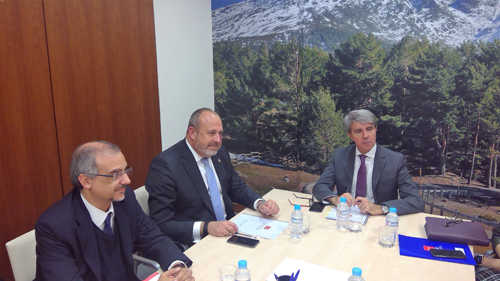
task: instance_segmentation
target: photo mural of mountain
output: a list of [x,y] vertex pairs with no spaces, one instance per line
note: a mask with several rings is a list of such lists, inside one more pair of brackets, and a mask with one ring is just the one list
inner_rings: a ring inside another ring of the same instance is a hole
[[[422,188],[422,194],[427,202],[450,211],[456,210],[487,221],[487,228],[500,220],[498,161],[500,140],[500,1],[478,0],[439,1],[429,0],[400,1],[384,0],[287,0],[248,0],[213,10],[213,37],[215,108],[223,120],[225,133],[224,144],[234,153],[260,152],[259,161],[274,165],[241,165],[237,169],[248,184],[261,192],[267,191],[269,186],[307,192],[326,166],[334,150],[350,143],[342,124],[342,117],[351,110],[365,108],[371,110],[378,118],[377,143],[406,154],[411,175]],[[258,159],[249,155],[235,157],[235,165]]]
[[305,45],[331,50],[350,36],[360,32],[373,34],[386,45],[394,44],[407,35],[419,38],[425,37],[432,42],[442,41],[448,45],[458,46],[465,41],[473,41],[478,40],[490,42],[500,37],[500,1],[494,0],[249,0],[213,10],[213,41],[226,40],[237,40],[243,43],[255,45],[265,42],[269,45],[277,41],[285,42],[301,33]]

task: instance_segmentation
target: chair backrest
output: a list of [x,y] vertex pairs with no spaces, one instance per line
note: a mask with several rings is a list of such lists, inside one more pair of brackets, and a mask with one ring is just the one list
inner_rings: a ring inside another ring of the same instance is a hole
[[18,281],[23,281],[34,280],[36,273],[36,248],[35,230],[30,231],[6,243],[6,246],[11,264],[15,280]]
[[136,198],[139,203],[145,214],[149,216],[149,209],[148,202],[149,194],[145,188],[145,186],[142,186],[134,190]]

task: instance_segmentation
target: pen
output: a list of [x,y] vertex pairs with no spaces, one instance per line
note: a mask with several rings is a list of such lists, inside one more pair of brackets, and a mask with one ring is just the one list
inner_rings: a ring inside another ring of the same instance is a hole
[[278,280],[279,279],[277,275],[275,273],[274,275],[276,280]]
[[296,274],[294,280],[297,280],[300,272],[300,269],[299,269]]
[[245,236],[246,237],[254,239],[258,239],[258,238],[257,236],[253,236],[245,233],[240,232],[236,232],[235,235]]

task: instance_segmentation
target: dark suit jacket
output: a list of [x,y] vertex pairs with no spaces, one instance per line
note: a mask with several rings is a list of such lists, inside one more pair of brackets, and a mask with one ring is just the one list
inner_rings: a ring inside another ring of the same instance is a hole
[[[145,185],[149,195],[149,204],[150,216],[158,225],[161,230],[175,241],[188,245],[193,245],[193,225],[195,221],[217,221],[209,194],[194,157],[184,139],[153,158],[149,170]],[[213,163],[222,188],[223,200],[228,220],[235,216],[232,201],[253,209],[254,202],[261,197],[246,185],[233,168],[227,151],[222,145],[217,154],[211,157]]]
[[[424,211],[424,204],[420,196],[415,184],[410,177],[405,157],[400,153],[392,151],[377,144],[377,148],[374,161],[372,180],[372,185],[375,204],[383,204],[389,207],[396,207],[398,215],[410,214]],[[335,185],[337,189],[337,194],[341,195],[346,192],[350,192],[352,186],[356,149],[356,145],[354,144],[347,147],[339,148],[335,150],[329,164],[313,188],[313,194],[318,200],[322,200],[327,197],[335,195],[333,192]],[[400,198],[402,199],[398,199],[398,191]]]
[[[102,271],[95,232],[95,226],[81,198],[79,190],[74,189],[44,212],[35,224],[37,263],[36,280],[56,281],[61,280],[101,280]],[[124,266],[133,268],[133,252],[140,250],[147,257],[156,261],[165,269],[176,260],[181,260],[189,266],[193,263],[177,247],[170,238],[166,237],[158,228],[155,223],[146,216],[135,198],[134,192],[127,186],[125,200],[113,203],[115,215],[115,234],[119,232],[122,253],[127,256]]]

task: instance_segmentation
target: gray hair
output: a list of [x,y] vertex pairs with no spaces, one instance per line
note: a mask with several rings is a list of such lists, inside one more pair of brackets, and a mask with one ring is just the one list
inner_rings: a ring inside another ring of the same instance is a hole
[[120,148],[116,145],[105,141],[94,141],[80,145],[76,148],[72,156],[70,167],[70,173],[71,181],[74,187],[78,189],[84,189],[78,178],[80,174],[85,174],[92,178],[95,178],[99,171],[99,167],[96,162],[97,155],[102,154],[115,154],[121,152]]
[[189,120],[188,124],[188,128],[191,127],[195,127],[193,128],[198,129],[199,122],[199,118],[203,112],[210,112],[217,116],[219,115],[214,111],[212,109],[206,108],[205,107],[203,108],[197,109],[197,110],[193,112]]
[[350,112],[344,117],[343,122],[346,132],[351,133],[351,124],[356,121],[364,124],[368,123],[372,123],[376,129],[377,125],[377,119],[375,115],[371,112],[370,111],[365,109],[360,109],[362,110],[354,110]]

